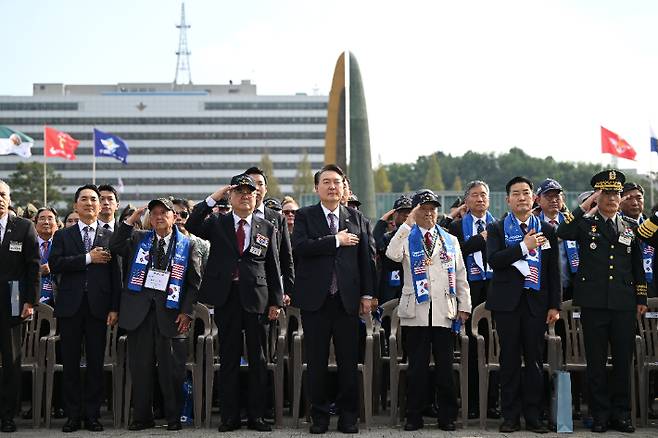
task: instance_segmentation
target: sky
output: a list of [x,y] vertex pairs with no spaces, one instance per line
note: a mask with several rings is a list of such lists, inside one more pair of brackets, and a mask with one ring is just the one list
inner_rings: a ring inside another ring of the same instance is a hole
[[[259,94],[274,95],[297,93],[328,94],[336,60],[342,51],[351,50],[358,59],[364,83],[374,163],[410,162],[437,150],[459,156],[468,150],[501,153],[518,146],[534,157],[552,156],[559,160],[611,163],[610,156],[600,154],[600,125],[620,134],[639,152],[637,162],[620,160],[619,167],[647,171],[658,166],[658,159],[649,152],[650,124],[658,131],[658,37],[655,31],[658,20],[658,2],[651,0],[452,1],[290,0],[186,0],[192,81],[196,83],[225,83],[249,78],[257,85]],[[141,82],[172,82],[175,74],[180,0],[0,0],[0,43],[6,62],[0,77],[0,95],[30,95],[34,82],[94,83]]]

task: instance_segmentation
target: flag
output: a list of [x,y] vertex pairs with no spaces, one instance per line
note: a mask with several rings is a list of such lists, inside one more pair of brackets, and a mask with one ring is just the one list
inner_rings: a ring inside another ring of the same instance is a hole
[[46,157],[61,157],[70,160],[75,160],[76,158],[75,152],[80,142],[72,137],[68,134],[53,128],[45,126],[44,129],[44,148]]
[[97,129],[94,129],[94,155],[97,157],[111,157],[121,161],[123,164],[127,164],[127,157],[129,153],[129,149],[124,140],[117,136],[112,134],[106,133]]
[[635,160],[636,152],[632,146],[625,140],[613,132],[601,126],[601,131],[602,153],[609,153],[615,156],[631,160]]
[[650,148],[651,152],[657,152],[658,154],[658,139],[654,133],[652,128],[650,125]]
[[31,149],[34,143],[33,139],[20,132],[16,131],[4,126],[0,126],[0,155],[16,154],[24,158],[28,158],[32,156]]

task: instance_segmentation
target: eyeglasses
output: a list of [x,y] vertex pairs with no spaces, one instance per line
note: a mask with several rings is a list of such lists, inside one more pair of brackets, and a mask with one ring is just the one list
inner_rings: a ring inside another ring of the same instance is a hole
[[282,212],[284,215],[288,215],[293,214],[291,215],[296,215],[297,210],[282,210]]
[[176,212],[174,213],[183,219],[185,219],[189,217],[189,212],[185,210],[183,210],[179,212]]

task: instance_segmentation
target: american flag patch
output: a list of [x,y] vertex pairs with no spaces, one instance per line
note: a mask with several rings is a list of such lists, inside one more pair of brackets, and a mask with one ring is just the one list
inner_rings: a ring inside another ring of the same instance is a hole
[[527,275],[526,280],[531,282],[533,283],[537,283],[539,282],[539,278],[538,276],[539,272],[537,267],[535,266],[529,266],[529,270],[530,272],[528,276]]
[[184,265],[178,264],[173,264],[172,267],[171,273],[171,277],[178,280],[182,280],[185,268]]
[[143,284],[145,276],[145,272],[144,271],[140,271],[134,276],[130,279],[130,284],[137,285],[135,286],[140,286]]
[[480,268],[476,265],[471,267],[470,272],[471,275],[480,275],[481,273],[481,272]]
[[413,269],[415,275],[420,275],[426,273],[426,267],[424,266],[418,266],[414,267],[414,271]]
[[577,268],[579,265],[579,259],[578,257],[574,257],[571,261],[571,265],[572,267]]
[[48,281],[49,282],[44,282],[43,285],[42,289],[48,291],[52,291],[53,289],[52,283]]

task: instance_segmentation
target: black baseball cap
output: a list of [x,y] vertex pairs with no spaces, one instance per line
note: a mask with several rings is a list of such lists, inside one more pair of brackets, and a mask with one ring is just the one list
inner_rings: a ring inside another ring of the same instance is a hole
[[637,190],[641,193],[644,194],[644,189],[641,185],[634,182],[627,182],[623,185],[622,192],[622,196],[629,192],[633,190]]
[[245,186],[250,187],[252,191],[256,191],[256,185],[252,177],[246,174],[240,174],[231,178],[230,185],[233,186]]
[[166,210],[174,211],[173,203],[172,202],[169,198],[162,197],[150,201],[148,205],[148,207],[149,211],[153,209],[155,207],[159,205],[163,206]]
[[397,199],[395,201],[393,207],[395,211],[407,209],[412,209],[412,198],[406,195],[402,195]]
[[361,205],[361,203],[358,198],[353,192],[348,198],[348,204],[352,204],[357,206],[357,207]]
[[429,203],[433,203],[437,207],[441,207],[441,204],[437,195],[432,191],[428,189],[423,189],[418,191],[413,195],[412,202],[412,209],[419,205]]
[[277,199],[273,198],[268,198],[263,201],[264,205],[269,208],[276,211],[281,211],[282,207],[280,203]]

